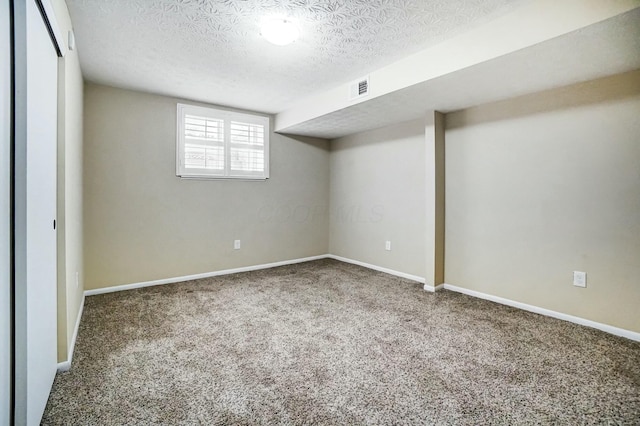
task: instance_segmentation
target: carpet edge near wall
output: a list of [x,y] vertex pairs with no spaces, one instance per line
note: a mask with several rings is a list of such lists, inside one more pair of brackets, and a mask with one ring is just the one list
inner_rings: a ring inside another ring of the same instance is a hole
[[640,341],[640,333],[607,324],[525,303],[465,288],[447,283],[431,288],[425,284],[425,278],[410,274],[352,259],[327,253],[313,256],[269,263],[222,270],[170,278],[119,285],[84,291],[82,304],[75,328],[72,344],[69,350],[70,356],[68,361],[59,363],[57,369],[64,371],[70,368],[77,333],[85,297],[95,295],[160,285],[171,284],[193,280],[273,268],[324,259],[330,259],[363,267],[418,282],[424,284],[425,291],[432,292],[439,291],[443,289],[490,301],[512,307],[592,328],[635,341]]

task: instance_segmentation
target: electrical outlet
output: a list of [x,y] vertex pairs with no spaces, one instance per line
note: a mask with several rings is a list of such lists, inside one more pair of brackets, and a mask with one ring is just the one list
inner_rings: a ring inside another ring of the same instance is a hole
[[77,271],[75,276],[76,282],[76,288],[80,287],[79,286],[79,272]]
[[586,278],[586,272],[578,271],[574,271],[573,274],[573,285],[578,287],[582,287],[585,288],[587,283]]
[[234,240],[234,248],[235,250],[239,250],[241,247],[241,240]]
[[388,239],[385,243],[385,250],[390,251],[391,251],[391,241],[388,241]]

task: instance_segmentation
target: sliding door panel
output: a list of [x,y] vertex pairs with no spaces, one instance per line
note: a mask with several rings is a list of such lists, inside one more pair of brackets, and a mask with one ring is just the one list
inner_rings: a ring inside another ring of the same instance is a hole
[[16,60],[16,82],[18,90],[16,97],[16,300],[16,420],[17,424],[39,425],[57,368],[56,233],[55,229],[56,209],[57,108],[57,79],[58,57],[53,43],[35,0],[14,1],[16,22],[16,57],[20,55],[20,61]]
[[11,355],[10,284],[10,155],[11,91],[10,24],[10,15],[9,0],[0,0],[0,425],[8,425],[10,413]]

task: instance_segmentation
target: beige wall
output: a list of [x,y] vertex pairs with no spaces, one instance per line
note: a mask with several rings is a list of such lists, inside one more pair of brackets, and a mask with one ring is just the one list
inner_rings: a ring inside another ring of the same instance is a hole
[[[425,277],[426,244],[426,169],[425,120],[413,121],[332,140],[330,153],[327,141],[272,135],[271,178],[265,182],[180,180],[175,174],[175,99],[89,84],[85,88],[85,125],[84,188],[86,288],[97,288],[187,275],[329,253],[418,276]],[[639,332],[640,322],[633,309],[640,304],[640,180],[640,124],[640,71],[456,112],[446,116],[445,279],[447,283]],[[588,272],[588,286],[585,290],[571,285],[573,269]],[[242,249],[236,252],[232,247],[233,239],[242,239]],[[437,196],[436,211],[443,210],[442,195]],[[392,242],[392,251],[383,250],[385,239]]]
[[[329,155],[327,141],[308,138],[292,138],[272,133],[270,143],[270,178],[266,181],[200,180],[179,179],[175,174],[176,104],[182,100],[91,84],[85,85],[85,140],[84,173],[85,255],[86,289],[92,289],[169,278],[325,254],[328,250],[328,225]],[[241,250],[232,249],[235,238],[243,241]]]
[[[83,291],[83,215],[82,208],[83,184],[82,180],[83,148],[83,92],[84,84],[79,63],[77,50],[71,51],[67,50],[65,56],[59,59],[58,76],[59,91],[58,114],[58,278],[58,358],[60,362],[68,360],[70,347],[75,327],[81,307]],[[72,29],[70,17],[64,0],[52,0],[58,25],[67,42],[67,32]]]
[[[446,149],[446,253],[445,279],[447,283],[611,325],[636,332],[640,332],[640,147],[640,71],[457,112],[447,116]],[[573,270],[587,271],[587,289],[572,286]]]
[[[331,176],[330,195],[331,199],[330,254],[340,256],[421,277],[425,277],[425,193],[426,189],[425,168],[425,120],[416,120],[337,139],[331,142]],[[391,251],[385,251],[385,240],[391,240]]]

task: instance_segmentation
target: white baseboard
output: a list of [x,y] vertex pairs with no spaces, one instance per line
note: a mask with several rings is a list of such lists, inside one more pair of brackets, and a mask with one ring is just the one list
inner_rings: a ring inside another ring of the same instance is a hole
[[96,289],[86,290],[83,296],[89,296],[108,293],[128,290],[152,286],[168,284],[231,274],[243,272],[247,272],[283,266],[306,262],[328,258],[365,267],[369,269],[375,270],[422,283],[425,283],[425,278],[385,268],[355,260],[329,254],[325,254],[309,257],[264,264],[244,267],[197,274],[163,279],[120,285]]
[[440,284],[436,286],[428,285],[430,284],[425,284],[423,287],[423,289],[429,292],[435,292],[444,289],[444,284]]
[[347,258],[330,254],[321,255],[264,264],[171,278],[135,283],[85,291],[83,297],[81,308],[77,319],[69,353],[69,360],[58,364],[58,371],[67,371],[70,367],[84,304],[84,297],[94,295],[146,287],[187,281],[192,280],[278,267],[328,258],[347,263],[353,264],[381,272],[422,283],[425,291],[434,292],[444,289],[491,301],[535,313],[593,328],[615,335],[627,338],[636,341],[640,341],[640,333],[604,324],[578,317],[488,294],[455,286],[450,284],[442,284],[435,286],[426,284],[424,277],[409,274]]
[[425,284],[425,278],[418,276],[405,273],[382,267],[351,259],[329,254],[324,257],[344,262],[353,264],[381,272],[415,281]]
[[71,367],[75,346],[80,324],[83,312],[85,300],[85,297],[83,293],[82,298],[73,333],[70,346],[68,349],[68,356],[66,361],[61,362],[57,364],[57,370],[61,372],[68,371]]
[[476,291],[463,288],[448,284],[444,284],[444,289],[468,295],[474,297],[491,301],[546,316],[593,328],[615,335],[627,338],[636,341],[640,341],[640,333],[604,324],[578,317],[527,304],[500,297],[487,294]]
[[327,258],[330,256],[325,254],[311,257],[288,260],[271,263],[237,268],[197,274],[156,280],[128,284],[108,287],[98,289],[86,290],[83,295],[88,296],[102,294],[146,287],[160,285],[175,283],[205,278],[259,270],[300,263]]

